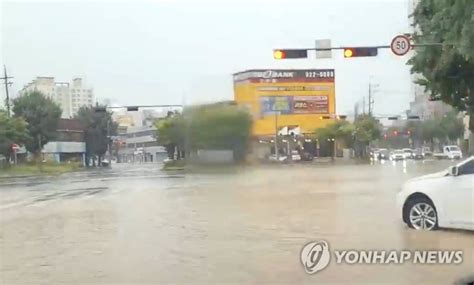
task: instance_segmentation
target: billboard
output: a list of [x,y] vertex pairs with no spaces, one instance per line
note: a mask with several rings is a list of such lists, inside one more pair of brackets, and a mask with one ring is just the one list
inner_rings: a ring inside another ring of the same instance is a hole
[[[234,101],[241,106],[248,106],[249,110],[253,117],[252,136],[266,136],[275,134],[275,121],[279,128],[298,128],[301,133],[312,133],[315,129],[323,127],[331,121],[322,119],[322,115],[336,115],[335,74],[335,69],[250,69],[233,74],[234,88]],[[276,121],[274,117],[275,113],[280,115]]]
[[260,96],[260,112],[262,116],[271,115],[276,113],[281,114],[325,114],[329,113],[329,103],[328,96],[322,95],[316,96]]

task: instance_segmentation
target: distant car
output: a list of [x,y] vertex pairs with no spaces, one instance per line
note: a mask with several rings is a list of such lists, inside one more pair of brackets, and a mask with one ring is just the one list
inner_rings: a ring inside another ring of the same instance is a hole
[[409,180],[404,184],[402,189],[397,196],[397,205],[403,221],[410,227],[419,230],[434,230],[439,227],[444,228],[453,228],[474,230],[474,155],[470,158],[458,164],[440,172],[423,176]]
[[390,152],[386,149],[381,149],[378,154],[378,159],[381,160],[386,160],[390,159]]
[[406,155],[404,151],[400,150],[394,150],[396,151],[392,151],[390,155],[390,160],[396,161],[399,160],[404,160],[406,157]]
[[422,151],[425,157],[432,156],[433,154],[433,153],[429,147],[424,147],[423,146]]
[[462,159],[462,153],[459,147],[455,145],[450,145],[452,146],[444,146],[443,149],[443,154],[447,156],[447,158],[452,159]]
[[315,158],[314,157],[312,154],[307,152],[303,152],[301,155],[301,160],[304,161],[311,161]]
[[275,154],[273,154],[268,157],[269,162],[270,161],[275,162],[279,161],[277,162],[284,162],[288,160],[287,156],[283,155],[279,155],[278,158],[278,160]]
[[297,150],[293,150],[291,153],[291,159],[294,161],[300,161],[302,159],[301,156]]
[[376,160],[380,159],[379,158],[379,156],[380,150],[374,150],[371,154],[371,159]]
[[405,157],[405,159],[409,159],[413,158],[413,150],[409,148],[405,148],[403,149],[402,149],[404,153]]
[[423,153],[422,149],[417,149],[413,152],[412,157],[412,158],[416,160],[420,160],[425,158],[425,154]]

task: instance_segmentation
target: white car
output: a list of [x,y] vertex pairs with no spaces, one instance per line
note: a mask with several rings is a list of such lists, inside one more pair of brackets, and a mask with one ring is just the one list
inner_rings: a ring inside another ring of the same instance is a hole
[[413,156],[413,150],[409,148],[405,148],[401,150],[404,152],[405,159],[411,159]]
[[468,159],[446,170],[412,179],[406,182],[397,197],[397,204],[403,221],[410,227],[419,230],[433,230],[439,228],[453,228],[474,230],[474,155]]
[[396,150],[392,152],[391,152],[390,156],[390,160],[394,161],[399,160],[404,160],[406,157],[405,152],[401,150]]
[[450,159],[462,159],[462,153],[459,147],[455,145],[451,145],[453,146],[444,146],[443,149],[443,153]]

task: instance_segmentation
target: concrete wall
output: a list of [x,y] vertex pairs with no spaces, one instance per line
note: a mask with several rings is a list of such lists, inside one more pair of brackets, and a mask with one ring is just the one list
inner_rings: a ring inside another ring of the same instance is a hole
[[86,144],[83,142],[48,142],[43,148],[42,153],[85,153],[86,149]]
[[231,150],[198,150],[197,153],[196,153],[191,156],[191,160],[196,163],[211,164],[229,164],[234,162],[233,151]]

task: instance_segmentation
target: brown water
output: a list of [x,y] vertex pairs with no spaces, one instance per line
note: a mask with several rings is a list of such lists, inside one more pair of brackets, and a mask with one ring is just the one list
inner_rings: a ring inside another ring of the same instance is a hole
[[[446,162],[410,162],[367,165],[314,164],[235,169],[218,173],[185,174],[160,172],[158,165],[118,165],[112,170],[72,174],[42,179],[18,179],[0,180],[0,283],[7,284],[169,283],[238,283],[253,284],[268,283],[381,284],[450,284],[455,280],[474,273],[474,233],[444,230],[432,232],[421,232],[407,229],[400,221],[400,214],[395,206],[395,196],[403,181],[414,176],[435,171],[446,167]],[[324,271],[308,276],[300,265],[299,254],[302,246],[310,240],[327,239],[332,249],[464,249],[464,263],[457,265],[338,265],[333,262]]]

